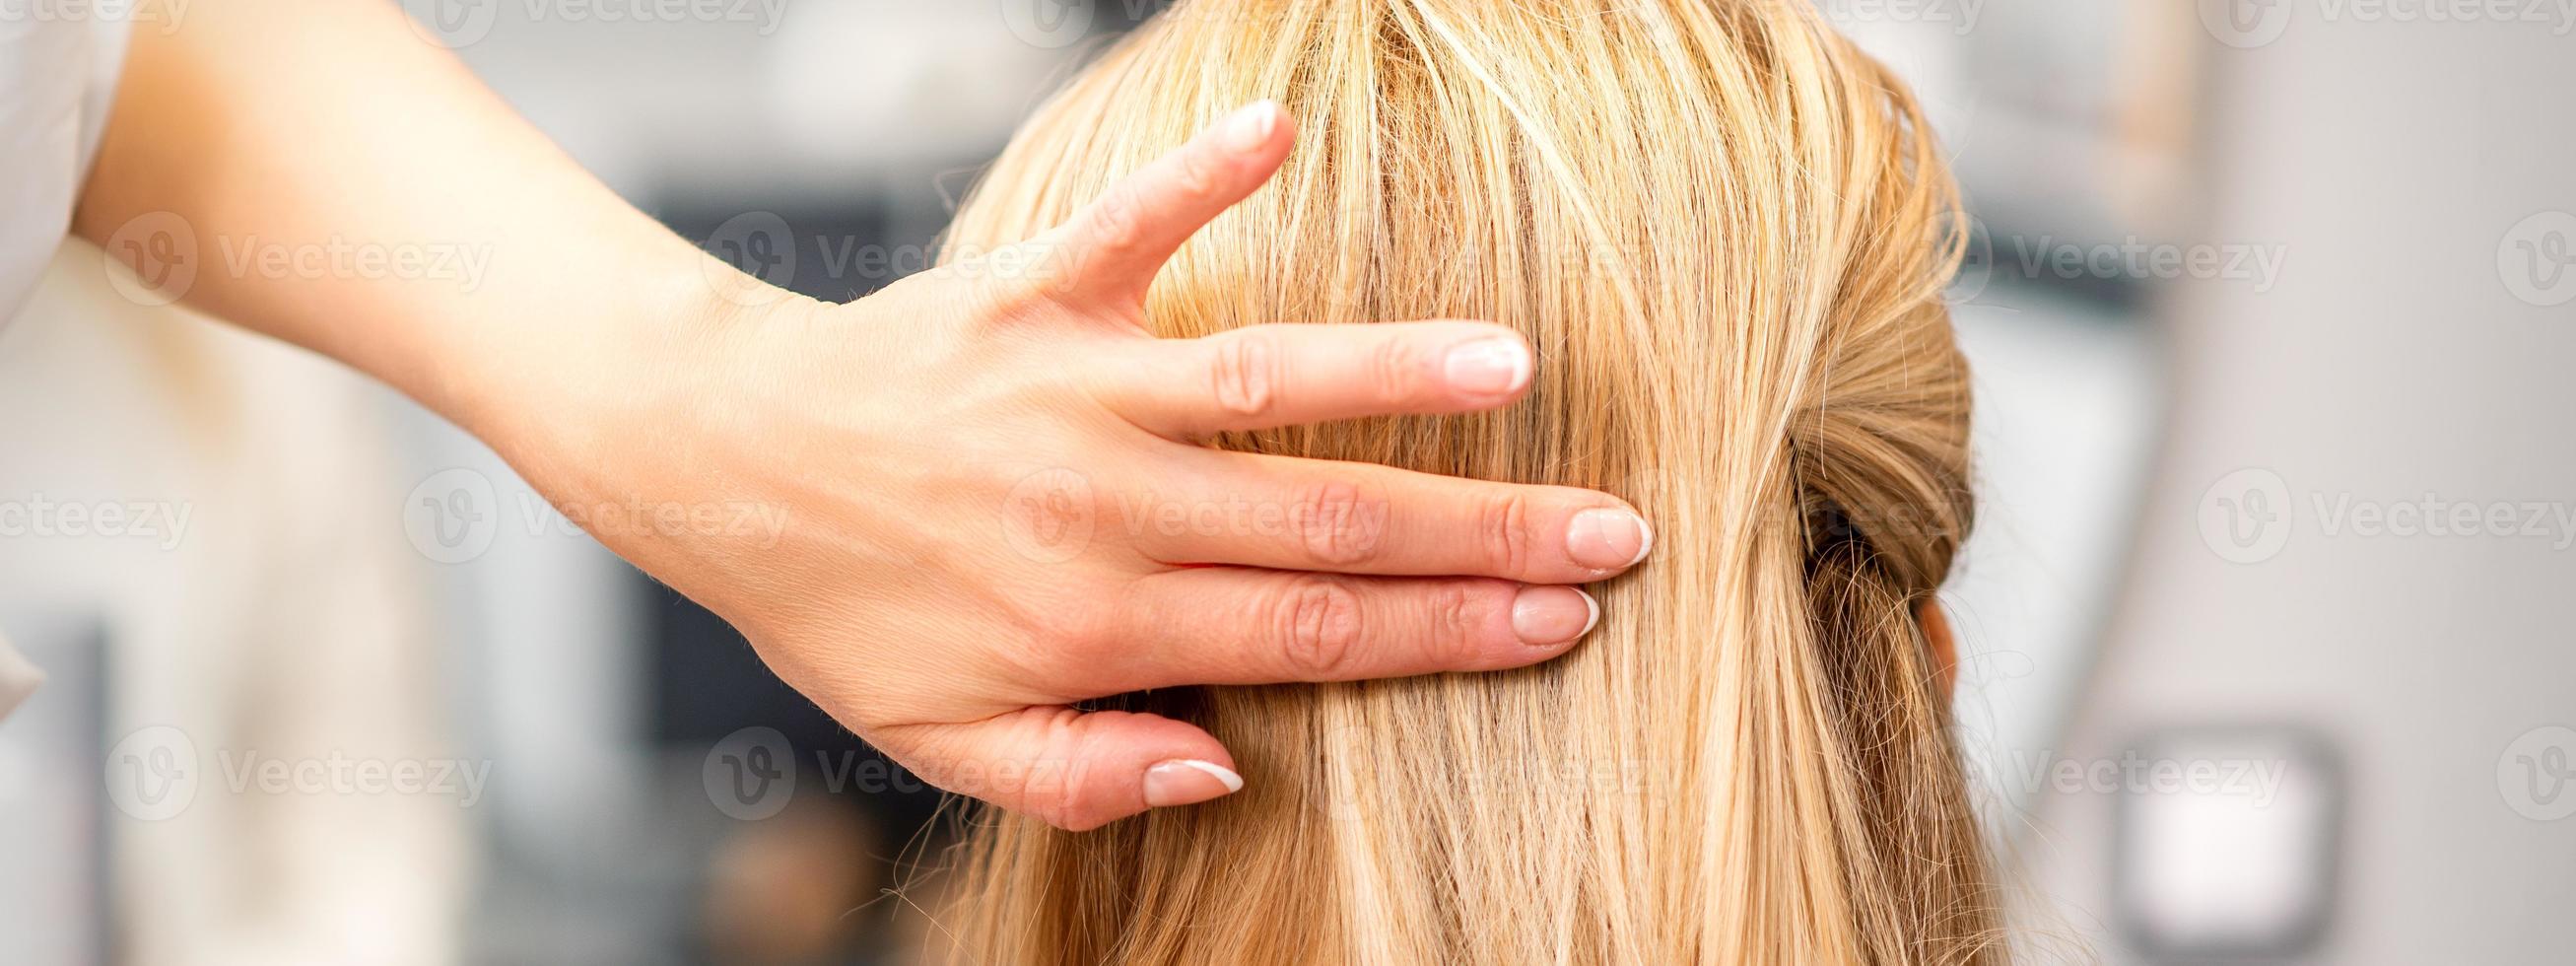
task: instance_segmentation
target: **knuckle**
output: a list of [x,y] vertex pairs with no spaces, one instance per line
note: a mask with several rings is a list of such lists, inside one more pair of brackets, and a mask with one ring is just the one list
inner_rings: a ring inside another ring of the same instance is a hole
[[1527,572],[1533,553],[1530,521],[1532,510],[1528,496],[1515,492],[1505,492],[1487,500],[1480,511],[1477,523],[1479,538],[1490,562],[1500,574],[1518,574]]
[[1041,625],[1035,633],[1031,645],[1037,653],[1033,663],[1038,671],[1060,677],[1096,667],[1106,655],[1108,635],[1096,631],[1085,623],[1066,622],[1059,624]]
[[1072,254],[1065,244],[1051,239],[1023,242],[997,249],[980,259],[980,278],[1023,300],[1035,302],[1066,287],[1075,277]]
[[1212,392],[1217,403],[1225,412],[1240,417],[1261,417],[1271,414],[1278,404],[1280,354],[1271,338],[1264,335],[1247,333],[1220,340],[1212,365]]
[[1078,770],[1059,781],[1044,783],[1031,791],[1029,798],[1042,804],[1042,817],[1049,825],[1069,831],[1086,831],[1105,824],[1111,819],[1093,802],[1088,775]]
[[1445,584],[1433,592],[1429,604],[1429,644],[1433,652],[1431,656],[1440,667],[1462,669],[1477,666],[1486,608],[1480,586],[1472,582],[1459,581]]
[[1219,188],[1218,163],[1211,150],[1193,149],[1181,153],[1173,186],[1177,193],[1194,204],[1204,203],[1216,195]]
[[1098,245],[1110,251],[1124,251],[1140,245],[1143,235],[1144,201],[1138,189],[1130,183],[1113,189],[1097,203],[1093,216],[1092,237]]
[[1371,354],[1369,369],[1370,385],[1378,400],[1390,404],[1401,404],[1416,399],[1424,390],[1425,359],[1421,348],[1408,339],[1392,338],[1383,341]]
[[1292,519],[1310,558],[1326,566],[1346,566],[1362,563],[1378,553],[1386,513],[1382,503],[1369,499],[1357,485],[1335,481],[1316,485],[1300,497],[1292,511]]
[[1362,628],[1359,597],[1349,588],[1325,578],[1300,578],[1281,593],[1272,610],[1289,670],[1307,680],[1330,680],[1342,678],[1355,668],[1358,661]]
[[1123,665],[1128,660],[1116,618],[1106,608],[1077,606],[1066,606],[1063,617],[1041,624],[1034,646],[1040,651],[1032,670],[1066,690],[1085,693],[1100,690],[1128,669]]
[[980,307],[979,318],[994,322],[1015,321],[1029,318],[1041,308],[1049,305],[1052,293],[1032,279],[1024,277],[997,277],[974,282],[975,300]]
[[958,314],[969,327],[1017,322],[1026,318],[1044,303],[1043,292],[1026,274],[995,270],[988,255],[962,260],[907,277],[879,294],[897,296],[902,304],[954,311],[961,306],[964,311]]
[[[1093,814],[1083,769],[1073,769],[1064,774],[1061,780],[1025,782],[1020,789],[1021,806],[1049,825],[1070,830],[1082,830],[1102,824]],[[1083,713],[1067,708],[1048,712],[1034,724],[1040,733],[1028,747],[1043,749],[1029,767],[1032,771],[1048,763],[1075,761],[1083,745]]]

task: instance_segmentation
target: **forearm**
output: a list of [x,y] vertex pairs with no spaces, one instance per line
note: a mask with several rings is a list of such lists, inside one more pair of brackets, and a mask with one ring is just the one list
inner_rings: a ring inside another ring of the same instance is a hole
[[567,366],[611,347],[669,337],[666,327],[706,317],[724,270],[607,189],[517,116],[448,53],[415,36],[389,0],[196,0],[176,30],[137,29],[107,135],[76,217],[75,230],[131,263],[155,257],[128,226],[182,225],[176,255],[193,258],[184,294],[187,304],[234,323],[319,352],[369,373],[476,431],[511,403],[493,399],[506,388],[604,377]]
[[[1642,559],[1652,535],[1633,508],[1591,491],[1438,478],[1370,465],[1209,451],[1199,439],[1373,415],[1482,413],[1528,392],[1536,365],[1525,339],[1500,325],[1464,321],[1256,327],[1195,340],[1149,336],[1145,296],[1158,270],[1204,225],[1266,183],[1291,152],[1296,126],[1276,104],[1256,104],[1139,171],[1062,226],[992,253],[992,270],[926,271],[856,303],[826,308],[758,287],[633,210],[548,144],[382,0],[194,0],[176,32],[140,31],[76,228],[209,313],[331,356],[395,385],[474,432],[559,505],[649,502],[684,512],[592,531],[608,548],[737,625],[783,679],[934,783],[1076,827],[1227,794],[1243,785],[1221,742],[1192,724],[1145,715],[1076,712],[1077,702],[1154,687],[1356,678],[1522,666],[1562,653],[1593,626],[1599,606],[1569,585],[1612,577]],[[1153,528],[1104,514],[1248,505],[1277,511],[1285,527]],[[1068,270],[1042,279],[1003,267],[1045,261]],[[1314,642],[1307,614],[1321,614],[1340,642]],[[710,510],[756,507],[766,527]]]

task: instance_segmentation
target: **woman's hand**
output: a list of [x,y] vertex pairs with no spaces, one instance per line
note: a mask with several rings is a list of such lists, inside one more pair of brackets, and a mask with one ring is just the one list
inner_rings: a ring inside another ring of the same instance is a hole
[[1190,442],[1210,434],[1381,414],[1466,412],[1509,404],[1529,386],[1532,356],[1513,331],[1479,322],[1264,326],[1197,340],[1156,340],[1142,329],[1144,293],[1160,265],[1198,227],[1257,188],[1287,155],[1293,135],[1278,106],[1257,105],[1128,181],[1071,223],[1015,249],[913,278],[846,307],[793,300],[773,310],[720,314],[627,370],[668,380],[645,409],[597,410],[635,396],[625,385],[547,423],[584,429],[513,457],[557,501],[717,507],[705,521],[754,505],[784,528],[670,527],[597,534],[615,550],[735,624],[781,677],[884,752],[933,783],[1078,830],[1154,807],[1203,802],[1239,785],[1226,749],[1198,727],[1151,715],[1070,710],[1080,700],[1170,685],[1342,680],[1524,666],[1565,652],[1598,616],[1591,599],[1568,586],[1620,573],[1642,557],[1648,533],[1632,509],[1603,493],[1443,479],[1383,467],[1213,451]]
[[[622,556],[736,624],[783,679],[930,782],[1075,828],[1223,794],[1235,780],[1225,749],[1196,727],[1155,717],[1067,711],[1083,698],[1176,684],[1344,679],[1518,666],[1559,654],[1589,626],[1592,604],[1567,587],[1622,571],[1644,554],[1643,521],[1605,494],[1432,478],[1387,469],[1215,452],[1188,442],[1209,433],[1384,413],[1469,411],[1509,404],[1530,382],[1529,350],[1508,330],[1471,322],[1251,329],[1193,342],[1153,340],[1140,328],[1142,296],[1162,261],[1196,228],[1255,189],[1284,160],[1292,137],[1278,107],[1262,106],[1155,166],[1049,237],[834,308],[755,287],[619,199],[506,109],[446,52],[419,41],[392,4],[197,0],[183,25],[135,33],[115,111],[76,219],[78,231],[200,311],[333,357],[397,387],[486,440],[559,507],[651,508],[594,534]],[[350,250],[388,254],[469,251],[486,267],[465,277],[407,270],[401,258],[285,274],[225,253]],[[144,231],[172,246],[117,245]]]

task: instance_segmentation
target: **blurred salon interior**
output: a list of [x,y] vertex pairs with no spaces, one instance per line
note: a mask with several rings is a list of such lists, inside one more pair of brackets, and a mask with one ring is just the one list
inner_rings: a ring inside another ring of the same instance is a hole
[[[2576,882],[2576,408],[2575,38],[2554,5],[2215,0],[1818,0],[1830,15],[1918,87],[1970,198],[1971,259],[1951,295],[1975,378],[1979,527],[1944,600],[1962,638],[1957,719],[2028,962],[2566,963]],[[940,940],[904,870],[946,845],[941,795],[891,767],[770,674],[731,628],[601,549],[478,443],[395,394],[313,356],[131,297],[95,247],[74,242],[0,345],[0,501],[53,523],[0,535],[0,628],[50,679],[0,730],[0,818],[18,833],[0,853],[0,962],[899,964],[934,960]],[[707,249],[812,296],[848,301],[922,268],[958,199],[1055,81],[1166,4],[1128,0],[776,0],[692,5],[410,0],[423,28],[614,189]],[[116,508],[120,527],[68,525],[63,507]]]

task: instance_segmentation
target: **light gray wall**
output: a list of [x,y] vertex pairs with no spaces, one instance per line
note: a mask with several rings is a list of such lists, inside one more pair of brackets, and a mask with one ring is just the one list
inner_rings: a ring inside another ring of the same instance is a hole
[[[2391,964],[2568,962],[2576,895],[2576,818],[2545,820],[2551,804],[2513,790],[2529,771],[2506,753],[2544,752],[2553,735],[2532,729],[2576,724],[2576,536],[2563,515],[2576,511],[2576,378],[2576,303],[2547,308],[2515,294],[2538,284],[2507,234],[2535,213],[2576,211],[2576,41],[2553,23],[2368,20],[2364,4],[2277,0],[2292,16],[2278,38],[2246,50],[2211,44],[2206,208],[2198,242],[2281,247],[2288,259],[2278,287],[2261,293],[2240,279],[2174,286],[2156,309],[2172,340],[2169,433],[2141,520],[2137,556],[2110,623],[2105,653],[2061,756],[2081,763],[2116,757],[2152,728],[2217,723],[2286,723],[2314,728],[2343,759],[2340,895],[2320,948],[2302,961]],[[2097,936],[2096,949],[2114,962],[2140,958],[2111,928],[2115,791],[2046,793],[2021,850],[2059,927]],[[2336,506],[2419,504],[2428,496],[2449,503],[2539,505],[2545,532],[2442,536],[2334,527]],[[2290,496],[2267,530],[2278,550],[2236,552],[2203,532],[2251,482]],[[2546,295],[2576,296],[2576,266]],[[2576,808],[2572,782],[2554,810]],[[2557,742],[2576,761],[2576,734]]]

